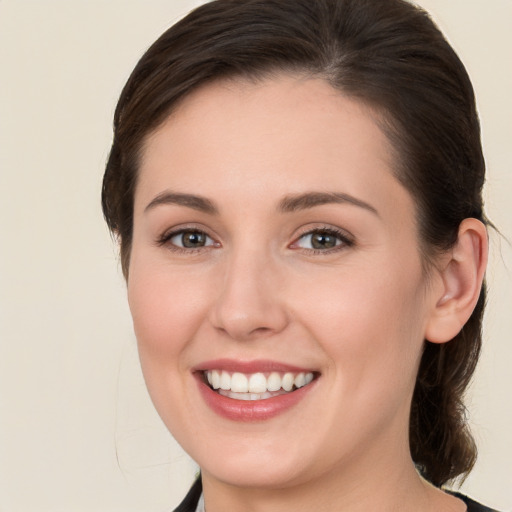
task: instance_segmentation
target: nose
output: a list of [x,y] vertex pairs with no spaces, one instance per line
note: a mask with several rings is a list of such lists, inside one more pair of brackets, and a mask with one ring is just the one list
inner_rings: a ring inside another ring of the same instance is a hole
[[221,279],[221,285],[211,310],[210,320],[213,326],[235,340],[245,341],[280,333],[288,323],[288,318],[284,302],[278,267],[262,255],[255,252],[251,254],[241,252],[224,263]]

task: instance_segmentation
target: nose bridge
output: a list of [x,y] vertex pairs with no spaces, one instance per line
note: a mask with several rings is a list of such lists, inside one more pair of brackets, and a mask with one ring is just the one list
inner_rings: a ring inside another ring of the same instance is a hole
[[268,250],[250,243],[250,247],[240,247],[230,253],[223,265],[221,282],[212,311],[212,322],[215,327],[223,331],[234,339],[241,340],[251,339],[260,335],[267,335],[281,331],[285,327],[287,320],[285,308],[279,288],[279,266]]

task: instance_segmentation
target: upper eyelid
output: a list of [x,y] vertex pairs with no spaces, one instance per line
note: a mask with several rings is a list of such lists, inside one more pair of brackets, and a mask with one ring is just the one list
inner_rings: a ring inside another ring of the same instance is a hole
[[329,225],[316,225],[318,226],[311,227],[305,226],[299,229],[297,234],[294,237],[294,241],[295,241],[304,236],[321,231],[332,233],[348,240],[354,243],[355,238],[350,232],[342,228],[337,227]]
[[169,228],[165,229],[162,234],[165,235],[178,234],[182,232],[189,231],[196,231],[204,233],[211,237],[211,230],[201,225],[191,222],[193,223],[187,223],[179,224]]
[[159,245],[163,245],[175,236],[188,231],[194,231],[198,232],[203,233],[208,237],[213,240],[217,242],[217,238],[208,230],[202,227],[199,227],[195,225],[188,225],[186,224],[173,227],[163,231],[162,234],[157,237],[157,242]]
[[[300,234],[294,237],[294,241],[290,243],[288,247],[293,250],[296,250],[311,254],[329,255],[330,254],[336,253],[355,246],[356,244],[355,238],[344,229],[326,226],[317,227],[306,229]],[[298,245],[301,239],[306,236],[310,236],[318,232],[327,232],[337,237],[342,242],[330,248],[324,249],[301,247]]]

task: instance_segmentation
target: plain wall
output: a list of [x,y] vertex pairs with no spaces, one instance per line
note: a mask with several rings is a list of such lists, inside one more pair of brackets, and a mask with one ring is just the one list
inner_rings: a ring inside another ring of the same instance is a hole
[[[162,31],[200,1],[187,0],[0,0],[0,512],[161,511],[178,503],[189,485],[196,469],[165,430],[150,403],[140,374],[122,277],[114,247],[102,219],[99,201],[102,175],[111,140],[111,121],[118,93],[141,54]],[[419,3],[432,12],[467,66],[477,92],[488,170],[486,197],[488,214],[505,236],[512,240],[512,111],[512,0],[423,0]],[[490,298],[485,327],[485,348],[469,400],[470,420],[480,447],[480,460],[462,490],[502,510],[512,509],[512,402],[510,397],[512,390],[512,249],[491,232]]]

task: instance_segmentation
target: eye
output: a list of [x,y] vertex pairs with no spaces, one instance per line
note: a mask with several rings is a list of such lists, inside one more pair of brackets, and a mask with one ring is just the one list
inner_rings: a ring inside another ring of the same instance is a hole
[[171,249],[179,251],[187,251],[196,249],[196,250],[212,246],[217,246],[218,244],[202,230],[189,228],[187,229],[182,229],[164,234],[158,242],[161,245],[168,245]]
[[185,248],[196,248],[208,246],[213,244],[213,240],[207,236],[204,232],[193,230],[187,230],[180,233],[176,234],[170,238],[170,242],[174,245]]
[[293,243],[292,248],[298,248],[315,251],[316,252],[327,252],[339,249],[353,245],[353,241],[345,234],[334,229],[323,228],[312,230],[304,234]]

